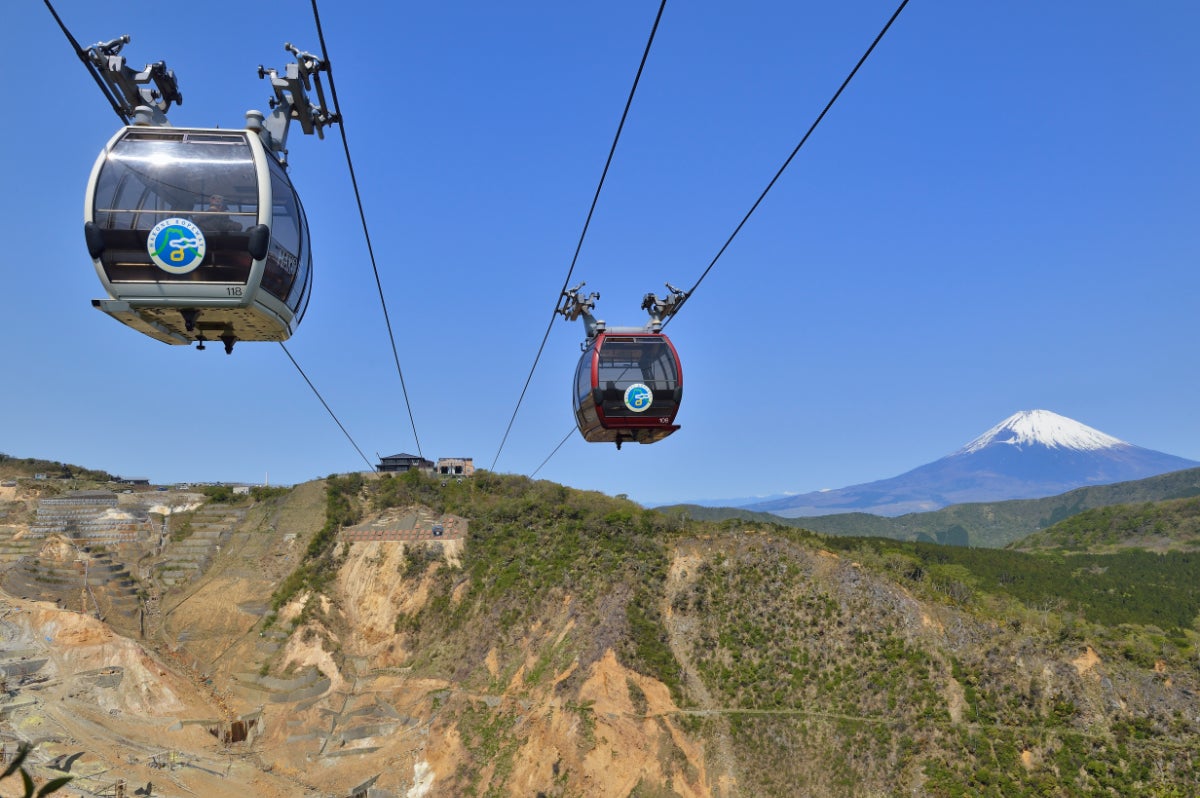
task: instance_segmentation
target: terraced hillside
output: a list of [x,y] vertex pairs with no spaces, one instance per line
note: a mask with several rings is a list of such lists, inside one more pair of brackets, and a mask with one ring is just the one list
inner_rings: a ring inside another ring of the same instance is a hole
[[[1160,579],[1140,584],[1136,602],[1072,602],[1061,557],[820,536],[785,527],[732,522],[688,524],[623,501],[546,483],[480,472],[460,485],[421,477],[342,476],[246,501],[245,512],[203,571],[163,591],[141,639],[78,613],[12,597],[0,609],[6,651],[19,651],[0,713],[12,737],[39,740],[38,776],[48,777],[57,758],[82,752],[73,767],[90,790],[119,773],[135,788],[153,781],[156,794],[365,796],[387,798],[453,795],[721,796],[864,795],[997,796],[1188,795],[1200,791],[1195,756],[1200,747],[1198,595],[1186,588],[1200,580],[1185,557],[1154,560]],[[1101,580],[1136,561],[1120,553],[1091,563],[1075,578]],[[461,537],[434,536],[433,525],[465,530]]]

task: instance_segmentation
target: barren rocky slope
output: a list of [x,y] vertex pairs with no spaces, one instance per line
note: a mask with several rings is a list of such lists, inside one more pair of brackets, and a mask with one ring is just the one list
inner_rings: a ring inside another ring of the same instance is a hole
[[[100,794],[120,778],[155,795],[497,796],[1086,795],[1187,795],[1200,790],[1196,759],[1200,746],[1200,670],[1195,629],[1104,629],[1086,618],[980,591],[964,573],[920,568],[896,552],[828,547],[821,538],[790,529],[677,522],[608,497],[483,473],[463,483],[349,476],[310,484],[252,506],[204,573],[163,593],[157,614],[109,624],[43,603],[7,598],[1,606],[6,695],[0,718],[6,738],[38,742],[38,775],[48,777],[68,760],[83,794]],[[407,540],[350,540],[341,528],[431,528],[436,521],[465,534]]]

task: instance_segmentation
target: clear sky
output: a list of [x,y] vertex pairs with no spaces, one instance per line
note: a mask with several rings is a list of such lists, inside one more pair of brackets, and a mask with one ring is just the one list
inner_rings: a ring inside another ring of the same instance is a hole
[[[889,477],[947,454],[1017,410],[1046,408],[1142,446],[1200,460],[1200,47],[1200,5],[1193,0],[966,3],[955,0],[914,0],[668,331],[683,358],[685,396],[674,436],[651,446],[586,444],[576,432],[536,476],[649,503],[811,491]],[[329,55],[423,455],[472,457],[481,468],[492,465],[567,271],[658,7],[657,1],[373,3],[351,1],[320,4]],[[92,309],[103,293],[81,235],[84,189],[95,157],[120,124],[40,1],[7,4],[0,317],[0,452],[48,458],[159,481],[214,480],[291,483],[367,467],[276,343],[240,343],[233,355],[160,344]],[[572,280],[601,293],[596,315],[615,325],[643,324],[642,294],[694,283],[893,11],[893,0],[731,2],[669,1]],[[337,129],[321,141],[292,130],[290,172],[308,210],[315,260],[312,305],[288,347],[367,457],[416,451]],[[185,103],[169,114],[174,125],[240,127],[245,109],[265,108],[270,89],[255,68],[285,66],[284,42],[319,51],[310,2],[170,4],[58,1],[55,7],[82,46],[128,34],[131,65],[163,60],[178,74]],[[558,319],[495,470],[529,475],[573,427],[569,390],[584,328]]]

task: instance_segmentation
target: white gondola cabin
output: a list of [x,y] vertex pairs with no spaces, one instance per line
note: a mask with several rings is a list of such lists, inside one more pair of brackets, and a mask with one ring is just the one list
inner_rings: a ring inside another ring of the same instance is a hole
[[85,208],[85,238],[97,273],[110,298],[92,301],[99,309],[140,332],[165,343],[180,345],[221,339],[230,352],[235,341],[285,341],[294,332],[306,309],[312,278],[308,231],[303,209],[282,165],[263,145],[258,131],[142,126],[131,126],[121,129],[106,146],[91,173]]

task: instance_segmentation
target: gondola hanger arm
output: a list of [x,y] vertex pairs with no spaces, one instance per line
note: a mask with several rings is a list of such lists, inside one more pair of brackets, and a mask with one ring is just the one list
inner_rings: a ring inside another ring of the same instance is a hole
[[[306,135],[317,134],[318,138],[324,138],[323,128],[340,121],[338,115],[327,110],[323,87],[320,81],[320,73],[330,71],[328,62],[306,51],[302,50],[287,42],[284,48],[296,58],[295,62],[286,65],[281,76],[277,70],[259,65],[258,78],[269,78],[274,94],[270,102],[271,113],[263,122],[263,137],[265,142],[281,161],[285,161],[286,143],[290,122],[297,121]],[[311,100],[307,92],[316,86],[317,102]]]
[[143,122],[156,126],[169,126],[166,114],[172,104],[181,105],[183,101],[174,72],[167,68],[164,60],[149,64],[141,71],[136,71],[127,65],[126,58],[120,54],[125,44],[130,42],[130,36],[125,35],[106,42],[98,42],[85,50],[87,64],[102,78],[121,105],[120,112],[127,118],[135,116],[139,108],[146,109],[147,118],[143,118]]
[[605,322],[594,317],[593,313],[595,302],[601,296],[596,291],[585,296],[581,292],[586,283],[582,282],[573,288],[562,291],[560,303],[555,312],[562,315],[569,321],[573,321],[583,318],[587,340],[592,341],[598,333],[605,331]]
[[660,299],[653,293],[647,293],[644,297],[641,307],[651,316],[646,328],[658,333],[665,321],[680,310],[690,293],[674,287],[669,282],[665,284],[670,293]]

